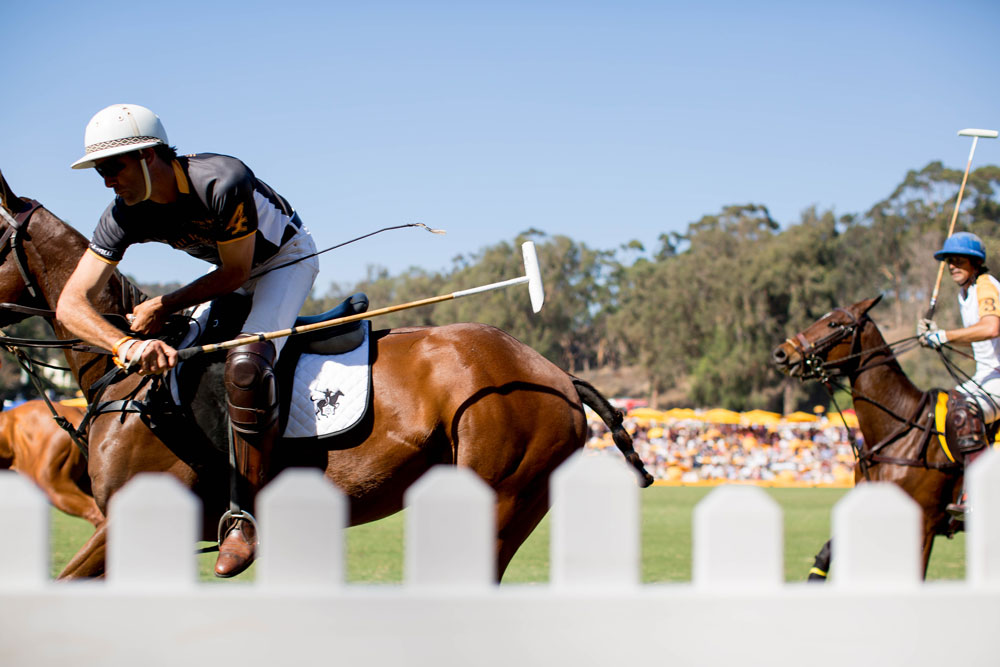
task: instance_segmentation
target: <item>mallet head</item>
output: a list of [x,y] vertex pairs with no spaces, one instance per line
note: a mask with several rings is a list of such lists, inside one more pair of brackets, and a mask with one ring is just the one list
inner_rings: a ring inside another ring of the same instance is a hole
[[525,272],[528,279],[528,288],[533,312],[538,313],[542,308],[544,301],[544,289],[536,252],[534,243],[530,241],[522,243],[522,250]]
[[968,128],[959,131],[957,135],[964,136],[969,136],[983,138],[997,138],[1000,132],[993,130]]

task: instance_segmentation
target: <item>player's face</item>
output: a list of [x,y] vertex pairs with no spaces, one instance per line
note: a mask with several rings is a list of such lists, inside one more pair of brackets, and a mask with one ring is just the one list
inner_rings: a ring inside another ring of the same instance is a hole
[[971,281],[974,276],[974,271],[972,263],[968,257],[960,256],[948,256],[946,259],[951,277],[955,283],[961,286],[965,286]]
[[95,169],[103,179],[106,187],[113,189],[118,196],[122,198],[128,206],[142,201],[145,195],[145,178],[142,173],[138,151],[114,156],[101,160],[95,164]]

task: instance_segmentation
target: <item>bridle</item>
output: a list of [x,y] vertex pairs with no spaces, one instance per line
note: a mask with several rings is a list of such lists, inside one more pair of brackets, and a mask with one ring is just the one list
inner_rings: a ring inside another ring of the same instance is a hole
[[[860,336],[865,324],[871,320],[866,313],[859,317],[846,308],[838,307],[829,313],[843,313],[850,319],[848,323],[830,321],[827,325],[835,330],[812,342],[801,331],[785,341],[801,356],[801,372],[799,376],[801,380],[817,380],[828,385],[832,378],[847,376],[846,364],[863,354],[859,351],[860,343]],[[831,362],[824,355],[833,347],[843,341],[847,336],[851,336],[850,354]],[[891,349],[887,344],[884,349]]]
[[[40,287],[27,269],[27,262],[21,242],[21,235],[31,217],[42,206],[39,202],[29,199],[22,199],[29,207],[12,216],[4,207],[0,205],[0,218],[4,223],[4,231],[0,238],[0,263],[2,263],[8,252],[14,257],[16,265],[24,281],[27,290],[32,298],[37,299],[41,293]],[[33,311],[39,309],[29,309]]]

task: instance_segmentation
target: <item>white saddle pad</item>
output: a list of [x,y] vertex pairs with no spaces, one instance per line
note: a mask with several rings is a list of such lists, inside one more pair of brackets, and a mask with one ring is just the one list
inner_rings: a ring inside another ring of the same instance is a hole
[[[292,384],[289,414],[283,437],[289,439],[330,437],[347,431],[364,417],[370,398],[370,375],[369,350],[371,322],[365,319],[361,324],[365,333],[363,343],[357,348],[341,355],[324,355],[302,354],[297,364]],[[208,309],[199,309],[194,314],[195,323],[178,348],[193,345],[199,333],[206,328]],[[175,404],[180,405],[177,377],[179,367],[171,370],[167,379]]]
[[336,435],[348,430],[363,418],[368,408],[371,384],[369,359],[370,321],[362,321],[365,336],[363,342],[357,349],[338,355],[324,355],[302,354],[298,360],[291,389],[292,393],[287,423],[283,435],[284,439],[315,438],[324,438]]

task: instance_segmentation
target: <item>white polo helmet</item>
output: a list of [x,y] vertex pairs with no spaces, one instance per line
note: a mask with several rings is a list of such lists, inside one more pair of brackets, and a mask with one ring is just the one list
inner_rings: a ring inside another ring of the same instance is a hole
[[94,166],[96,160],[149,147],[168,143],[166,132],[158,116],[146,107],[132,104],[116,104],[101,110],[88,123],[85,133],[85,155],[70,165],[75,169],[89,168]]

